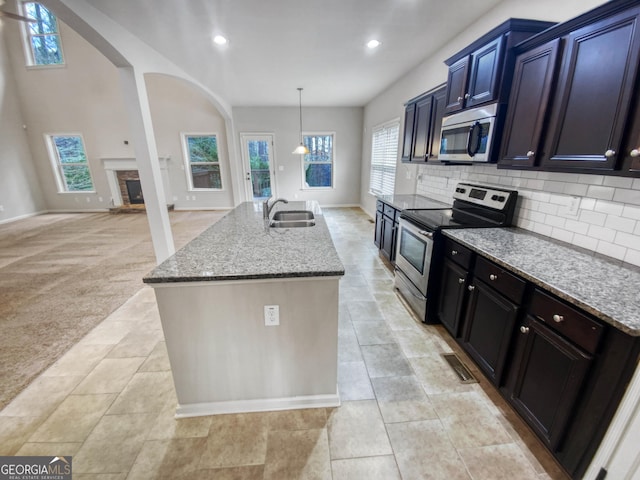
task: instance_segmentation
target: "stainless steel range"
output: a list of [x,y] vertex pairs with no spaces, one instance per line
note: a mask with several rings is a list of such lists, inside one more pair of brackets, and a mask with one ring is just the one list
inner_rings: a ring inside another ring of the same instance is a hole
[[428,299],[437,297],[441,263],[441,252],[443,241],[441,230],[452,228],[481,228],[511,226],[518,195],[517,191],[467,183],[459,183],[453,196],[454,200],[452,208],[435,210],[405,210],[401,213],[396,255],[395,287],[420,318],[427,323],[438,323]]

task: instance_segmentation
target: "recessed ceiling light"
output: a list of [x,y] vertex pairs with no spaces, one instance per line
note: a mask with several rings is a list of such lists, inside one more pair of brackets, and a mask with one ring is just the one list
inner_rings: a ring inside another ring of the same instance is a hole
[[372,39],[366,44],[368,48],[373,49],[374,49],[381,45],[382,42],[378,41],[379,40]]
[[215,43],[218,45],[225,45],[227,42],[227,40],[224,36],[220,35],[215,35],[213,39],[214,43]]

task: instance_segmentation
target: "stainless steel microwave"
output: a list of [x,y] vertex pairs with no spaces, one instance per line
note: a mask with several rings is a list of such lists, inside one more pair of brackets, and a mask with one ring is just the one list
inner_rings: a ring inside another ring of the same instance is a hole
[[440,148],[438,158],[442,161],[469,162],[487,162],[491,159],[492,142],[497,110],[497,104],[490,104],[484,106],[473,108],[445,117],[442,123]]

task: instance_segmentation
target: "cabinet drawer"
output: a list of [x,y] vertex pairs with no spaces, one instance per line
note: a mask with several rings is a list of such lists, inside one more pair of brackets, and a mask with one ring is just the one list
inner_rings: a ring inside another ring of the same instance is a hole
[[396,212],[395,208],[386,204],[383,204],[383,214],[393,220],[395,220],[395,216]]
[[382,201],[378,200],[377,199],[376,206],[376,210],[382,212],[383,212],[384,203]]
[[551,328],[575,343],[590,353],[594,353],[597,349],[599,342],[604,332],[604,327],[580,311],[553,297],[540,290],[536,289],[533,295],[530,309],[530,313],[535,317],[542,321]]
[[471,250],[448,238],[447,238],[445,242],[445,256],[464,268],[468,270],[470,263],[472,254]]
[[524,280],[505,270],[497,265],[482,257],[478,257],[476,262],[475,271],[475,277],[483,281],[514,302],[520,304],[523,296],[526,284]]

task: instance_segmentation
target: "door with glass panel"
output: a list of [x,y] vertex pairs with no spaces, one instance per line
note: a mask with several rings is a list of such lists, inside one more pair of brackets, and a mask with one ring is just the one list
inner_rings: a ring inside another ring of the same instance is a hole
[[272,196],[276,196],[275,174],[275,170],[273,158],[273,136],[266,134],[241,134],[242,150],[243,163],[245,167],[245,174],[247,198],[250,200],[263,200]]

